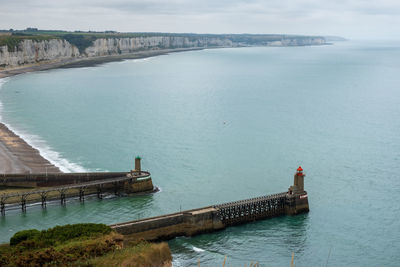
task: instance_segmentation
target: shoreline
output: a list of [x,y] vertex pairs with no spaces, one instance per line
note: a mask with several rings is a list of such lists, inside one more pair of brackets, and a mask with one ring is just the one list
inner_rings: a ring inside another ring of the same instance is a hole
[[12,131],[4,124],[0,122],[0,174],[21,173],[61,173],[60,169],[51,163],[41,155],[39,150],[34,148],[23,139]]
[[[27,142],[8,127],[2,122],[0,122],[0,174],[21,173],[57,173],[61,172],[60,168],[53,164],[40,153],[40,151]],[[205,48],[183,48],[181,49],[172,49],[158,50],[142,51],[121,55],[107,56],[88,58],[78,58],[31,65],[18,68],[4,70],[0,70],[0,79],[20,74],[39,71],[61,68],[75,68],[95,66],[110,62],[116,62],[131,59],[138,59],[170,54],[171,53],[201,50]]]
[[40,62],[36,63],[8,69],[0,69],[0,79],[9,77],[25,73],[41,71],[62,68],[71,68],[90,67],[111,62],[115,62],[132,59],[138,59],[147,58],[174,53],[192,51],[197,51],[209,49],[232,48],[257,47],[292,47],[315,46],[320,46],[331,45],[334,43],[327,43],[323,44],[318,44],[291,46],[275,46],[271,45],[267,46],[261,45],[248,46],[244,45],[232,46],[199,47],[182,48],[164,49],[145,50],[124,54],[110,55],[91,57],[83,57],[57,60]]
[[[38,63],[29,65],[24,65],[20,67],[9,69],[0,69],[0,79],[9,77],[25,73],[41,71],[54,69],[61,68],[75,68],[96,66],[102,64],[111,62],[115,62],[132,59],[139,59],[153,57],[162,55],[166,55],[170,53],[184,52],[189,51],[195,51],[207,49],[215,49],[213,48],[179,48],[177,49],[149,50],[145,51],[140,51],[132,53],[113,55],[85,58],[77,58],[67,59],[55,61],[47,61],[42,63]],[[228,48],[226,47],[215,47],[218,48]]]

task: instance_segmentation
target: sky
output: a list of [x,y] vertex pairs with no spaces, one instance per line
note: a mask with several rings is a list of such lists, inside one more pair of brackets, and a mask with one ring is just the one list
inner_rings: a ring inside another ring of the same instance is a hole
[[113,30],[121,32],[158,32],[213,33],[271,33],[317,35],[331,35],[340,36],[351,39],[400,39],[400,0],[0,0],[0,29],[23,29],[30,27],[45,29],[96,31]]

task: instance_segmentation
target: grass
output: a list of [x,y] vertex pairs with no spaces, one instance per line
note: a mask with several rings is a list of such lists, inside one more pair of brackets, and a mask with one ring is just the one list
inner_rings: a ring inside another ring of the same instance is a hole
[[167,243],[153,244],[142,241],[136,242],[124,242],[123,236],[111,230],[111,228],[102,224],[76,224],[74,225],[57,226],[47,230],[39,231],[34,229],[21,231],[15,234],[10,240],[10,244],[6,244],[0,245],[0,266],[4,267],[11,266],[160,266],[164,263],[173,260]]
[[168,247],[167,243],[152,244],[150,243],[140,243],[138,245],[109,253],[103,256],[88,260],[85,264],[89,266],[101,266],[99,267],[118,266],[142,267],[151,266],[162,266],[166,263],[172,261],[172,257]]
[[25,242],[29,242],[31,247],[33,246],[38,248],[52,246],[62,244],[67,241],[79,238],[84,239],[95,237],[102,235],[108,234],[111,232],[111,228],[103,224],[85,223],[87,224],[79,224],[59,226],[54,227],[47,230],[39,231],[35,229],[20,231],[15,234],[11,237],[10,242],[10,246],[15,246],[21,243]]

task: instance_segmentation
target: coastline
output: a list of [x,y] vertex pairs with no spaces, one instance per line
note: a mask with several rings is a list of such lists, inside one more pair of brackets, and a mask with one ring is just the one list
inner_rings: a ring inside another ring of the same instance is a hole
[[[48,61],[41,63],[26,65],[19,67],[11,69],[0,69],[0,79],[24,73],[40,71],[61,68],[72,68],[87,67],[99,65],[104,63],[121,61],[129,59],[137,59],[146,58],[180,52],[193,51],[207,49],[214,49],[212,48],[178,48],[176,49],[170,49],[154,50],[140,51],[132,53],[113,55],[85,58],[77,58],[67,59],[55,61]],[[226,48],[224,47],[217,47],[220,48]]]
[[[11,173],[57,173],[62,171],[47,159],[41,155],[39,150],[35,148],[18,135],[11,130],[2,122],[0,122],[0,174]],[[4,70],[0,70],[0,79],[24,73],[40,71],[59,68],[75,68],[93,66],[105,63],[120,61],[128,59],[135,59],[146,58],[178,52],[201,50],[204,48],[183,48],[181,49],[172,49],[158,50],[142,51],[121,55],[71,59],[52,62],[39,63],[34,65],[25,66],[18,68]]]

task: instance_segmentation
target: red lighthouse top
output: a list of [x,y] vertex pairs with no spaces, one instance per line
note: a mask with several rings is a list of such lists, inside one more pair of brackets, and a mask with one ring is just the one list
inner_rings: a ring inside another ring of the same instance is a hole
[[300,165],[297,169],[298,172],[302,172],[303,170],[301,166]]

